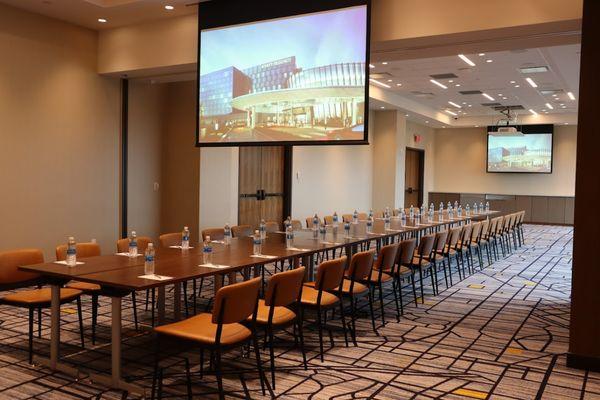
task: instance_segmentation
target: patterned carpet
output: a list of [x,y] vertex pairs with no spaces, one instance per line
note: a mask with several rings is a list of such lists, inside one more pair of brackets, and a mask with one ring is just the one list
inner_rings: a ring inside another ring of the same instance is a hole
[[[525,226],[526,245],[511,255],[460,282],[456,273],[453,286],[446,290],[442,280],[440,284],[441,294],[435,297],[426,292],[424,305],[409,304],[400,323],[396,323],[392,296],[386,297],[386,326],[379,329],[379,337],[372,332],[367,314],[357,320],[358,346],[345,347],[341,333],[334,331],[335,348],[326,347],[325,362],[321,363],[317,355],[318,341],[316,333],[310,329],[306,334],[309,362],[308,371],[303,370],[300,352],[294,348],[292,334],[279,334],[275,342],[278,371],[275,398],[286,399],[600,399],[600,375],[566,368],[565,356],[568,346],[569,303],[572,227]],[[0,310],[0,399],[122,399],[124,395],[84,380],[77,382],[70,377],[27,365],[26,339],[27,313],[4,305]],[[89,371],[107,371],[110,363],[110,303],[104,298],[98,325],[99,342],[95,348],[79,349],[77,314],[68,306],[63,307],[63,356],[68,363]],[[147,387],[151,386],[152,338],[146,331],[138,333],[133,329],[130,296],[124,300],[124,372],[128,379]],[[238,350],[225,356],[225,369],[245,374],[228,374],[224,380],[229,397],[263,399],[256,374],[252,370],[254,358],[244,358]],[[182,357],[165,359],[164,365],[172,365],[166,372],[164,398],[185,398],[186,388]],[[197,374],[193,378],[194,398],[217,398],[215,376],[206,376],[201,380]],[[41,339],[34,340],[37,354],[48,354],[49,319],[46,315]],[[84,298],[84,311],[88,336],[91,319],[89,298]],[[199,361],[198,351],[189,353],[193,367]],[[147,321],[150,317],[138,299],[141,317]],[[406,287],[405,300],[413,298]],[[269,353],[262,351],[263,362]]]

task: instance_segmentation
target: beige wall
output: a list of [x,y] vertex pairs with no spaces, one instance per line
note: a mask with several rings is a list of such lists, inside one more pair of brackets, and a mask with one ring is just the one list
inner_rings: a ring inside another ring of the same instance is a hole
[[166,100],[164,110],[164,124],[162,144],[162,162],[161,217],[161,233],[182,231],[183,226],[189,226],[192,236],[192,240],[199,240],[199,200],[200,164],[200,150],[195,147],[195,92],[195,81],[168,84]]
[[119,161],[119,81],[97,75],[97,33],[47,18],[0,5],[0,114],[0,181],[2,185],[0,200],[0,250],[26,246],[43,248],[47,259],[54,259],[54,246],[66,241],[68,235],[74,235],[79,242],[96,238],[105,252],[113,251],[118,233]]
[[536,175],[528,174],[486,174],[486,129],[482,128],[460,129],[437,129],[435,135],[435,179],[434,192],[445,192],[508,194],[558,196],[574,196],[575,180],[576,138],[576,126],[556,126],[554,140],[554,158],[553,173]]
[[[435,185],[435,130],[431,128],[411,121],[407,121],[406,136],[406,146],[413,148],[425,150],[424,180],[423,185],[424,189],[423,200],[424,204],[429,204],[428,197],[428,193],[434,189]],[[415,135],[421,135],[421,140],[418,144],[415,140]]]
[[161,203],[161,158],[166,101],[167,84],[153,84],[148,80],[144,81],[130,81],[129,88],[128,173],[128,231],[135,230],[138,235],[150,236],[156,240],[160,233]]

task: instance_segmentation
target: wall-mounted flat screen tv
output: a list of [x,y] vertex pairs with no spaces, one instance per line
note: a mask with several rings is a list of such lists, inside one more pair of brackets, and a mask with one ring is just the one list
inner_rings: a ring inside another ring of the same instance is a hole
[[492,127],[488,127],[487,154],[487,172],[492,173],[537,173],[548,174],[552,173],[553,155],[553,125],[531,125],[529,126],[516,126],[511,129]]
[[259,2],[237,1],[211,1],[199,4],[199,49],[198,72],[197,146],[227,146],[288,144],[303,145],[342,144],[368,144],[368,60],[369,4],[367,0],[357,1]]

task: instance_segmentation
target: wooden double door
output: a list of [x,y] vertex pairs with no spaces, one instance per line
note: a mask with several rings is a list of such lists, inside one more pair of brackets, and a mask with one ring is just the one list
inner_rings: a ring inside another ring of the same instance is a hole
[[250,225],[256,228],[262,220],[278,222],[281,226],[286,210],[286,181],[285,176],[287,172],[286,165],[287,152],[283,146],[267,146],[263,147],[240,147],[239,154],[239,183],[238,224],[243,225]]
[[405,198],[404,207],[407,208],[411,206],[420,207],[423,201],[424,161],[424,150],[416,149],[406,148],[405,169]]

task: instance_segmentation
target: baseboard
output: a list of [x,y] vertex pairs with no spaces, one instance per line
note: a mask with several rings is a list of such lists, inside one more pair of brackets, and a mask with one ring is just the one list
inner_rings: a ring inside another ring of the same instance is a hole
[[584,356],[571,353],[567,353],[567,367],[572,368],[585,370],[597,372],[600,372],[600,357]]

